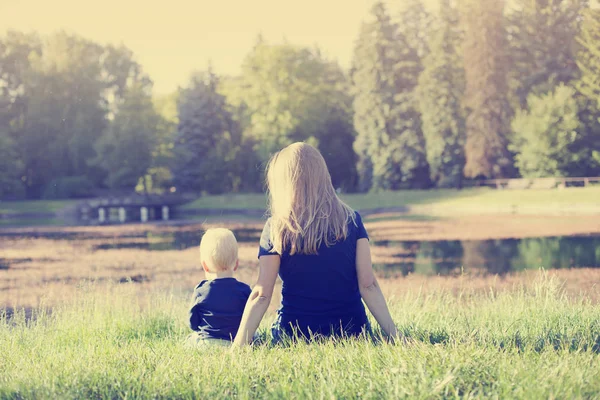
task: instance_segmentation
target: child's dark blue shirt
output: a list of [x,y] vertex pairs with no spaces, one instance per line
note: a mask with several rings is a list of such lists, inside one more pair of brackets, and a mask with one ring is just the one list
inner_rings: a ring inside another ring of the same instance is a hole
[[[328,247],[324,243],[319,247],[317,255],[291,254],[285,250],[281,256],[279,275],[282,281],[282,302],[274,332],[278,329],[289,335],[294,335],[294,331],[305,336],[313,334],[330,335],[348,335],[353,336],[361,333],[368,325],[368,321],[360,293],[356,268],[356,246],[357,240],[368,237],[359,213],[355,213],[355,221],[349,220],[347,238]],[[260,241],[259,257],[276,254],[270,240],[270,221],[266,222]]]
[[190,310],[190,325],[191,329],[198,332],[201,337],[206,339],[211,338],[215,339],[232,340],[234,339],[240,324],[244,309],[251,292],[250,287],[246,284],[238,281],[234,278],[221,278],[213,280],[203,280],[195,289],[193,299],[193,305]]

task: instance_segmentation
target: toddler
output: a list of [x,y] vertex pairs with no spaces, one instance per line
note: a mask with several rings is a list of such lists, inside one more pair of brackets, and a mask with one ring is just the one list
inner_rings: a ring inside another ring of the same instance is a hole
[[218,345],[230,345],[238,330],[245,306],[251,292],[250,288],[247,284],[240,282],[233,277],[233,272],[237,270],[239,264],[238,255],[238,246],[234,234],[228,229],[218,228],[207,230],[200,243],[200,261],[205,274],[205,279],[196,286],[193,297],[193,303],[189,313],[191,330],[195,331],[188,339],[188,344],[195,345],[213,344]]

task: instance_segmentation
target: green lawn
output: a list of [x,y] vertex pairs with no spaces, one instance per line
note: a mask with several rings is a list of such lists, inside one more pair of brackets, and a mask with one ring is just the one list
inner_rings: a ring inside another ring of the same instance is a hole
[[[549,213],[560,211],[579,213],[600,213],[600,187],[543,190],[499,190],[484,188],[479,188],[460,190],[442,190],[385,192],[361,194],[346,194],[341,197],[355,209],[362,210],[381,208],[408,208],[411,213],[425,215],[483,214],[496,212]],[[242,209],[265,210],[266,204],[266,194],[230,194],[217,196],[205,196],[182,206],[183,210],[228,209]],[[0,202],[0,214],[35,213],[54,213],[65,207],[76,204],[78,200],[37,200],[35,201],[22,201]],[[15,225],[5,221],[1,225]]]
[[0,220],[0,227],[19,227],[42,226],[63,226],[66,224],[63,220],[56,218],[18,218],[12,219]]
[[[472,398],[488,397],[517,399],[560,398],[599,398],[600,392],[600,307],[581,299],[566,299],[552,281],[544,281],[530,291],[518,290],[501,293],[475,294],[467,290],[458,296],[441,291],[425,296],[417,290],[390,300],[392,313],[399,327],[415,343],[392,345],[361,340],[273,347],[267,344],[230,353],[225,349],[186,350],[181,343],[189,332],[186,323],[188,297],[150,292],[148,304],[128,292],[129,284],[107,290],[85,287],[72,304],[54,308],[52,315],[42,314],[27,322],[22,314],[9,320],[0,316],[0,399],[153,398],[208,398],[265,398],[288,399],[322,398],[367,399],[395,398],[426,399],[463,397]],[[267,327],[274,315],[267,315],[260,331],[268,338]]]
[[76,204],[78,200],[26,200],[24,201],[0,201],[0,214],[9,214],[32,213],[54,213],[68,206]]
[[[460,190],[442,190],[385,192],[362,194],[346,194],[341,197],[353,208],[361,210],[380,208],[409,207],[412,212],[438,213],[465,212],[469,213],[503,211],[510,211],[516,207],[528,211],[537,209],[542,210],[569,209],[582,212],[600,212],[600,187],[589,187],[587,188],[572,188],[545,190],[498,190],[486,188],[479,188]],[[266,209],[266,196],[262,194],[243,194],[239,195],[205,196],[183,206],[184,209]]]

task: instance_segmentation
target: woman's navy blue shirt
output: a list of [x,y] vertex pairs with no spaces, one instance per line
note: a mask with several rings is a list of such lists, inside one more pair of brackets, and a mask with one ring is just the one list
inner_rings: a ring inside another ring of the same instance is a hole
[[[318,255],[290,254],[285,250],[281,256],[279,275],[282,281],[282,303],[278,313],[278,318],[274,325],[274,334],[281,332],[291,336],[303,336],[308,337],[315,334],[342,336],[340,335],[354,336],[359,334],[366,328],[368,321],[360,295],[356,267],[356,240],[369,237],[359,214],[355,211],[355,221],[349,220],[347,238],[328,247],[323,243],[318,249]],[[260,242],[259,257],[266,255],[277,255],[270,240],[270,219],[265,223]]]

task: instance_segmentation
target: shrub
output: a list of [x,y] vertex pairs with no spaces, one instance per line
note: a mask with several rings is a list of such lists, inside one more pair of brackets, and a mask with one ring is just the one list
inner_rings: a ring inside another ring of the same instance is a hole
[[79,198],[83,198],[92,196],[94,187],[91,181],[86,176],[72,176],[70,177],[63,177],[52,180],[45,188],[42,197],[45,199],[56,199]]

